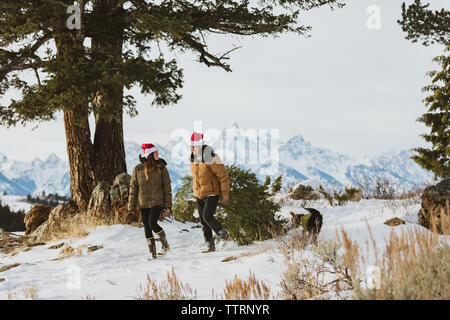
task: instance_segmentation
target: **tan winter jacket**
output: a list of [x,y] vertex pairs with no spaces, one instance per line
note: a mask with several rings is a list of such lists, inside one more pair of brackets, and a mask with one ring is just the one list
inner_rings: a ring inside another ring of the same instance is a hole
[[134,211],[137,209],[148,208],[155,206],[159,206],[167,208],[172,208],[172,192],[170,176],[166,167],[166,163],[163,159],[159,159],[161,166],[160,170],[154,170],[148,173],[148,180],[146,180],[144,164],[141,163],[134,168],[131,178],[128,205],[128,211]]
[[211,162],[200,162],[202,163],[191,162],[191,168],[193,179],[194,196],[201,199],[213,194],[219,196],[228,195],[230,187],[229,179],[224,165],[219,157],[216,154]]

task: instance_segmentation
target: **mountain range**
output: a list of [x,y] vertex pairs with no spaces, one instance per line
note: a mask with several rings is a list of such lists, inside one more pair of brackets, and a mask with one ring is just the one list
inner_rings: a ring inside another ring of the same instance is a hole
[[[247,138],[254,137],[254,132],[240,129],[237,124],[215,135],[215,141],[211,143],[215,150],[222,158],[226,164],[234,163],[244,169],[249,169],[256,173],[262,182],[267,174],[274,178],[279,175],[283,174],[283,185],[287,187],[309,179],[319,180],[326,189],[340,189],[345,186],[363,184],[372,185],[381,179],[387,179],[400,190],[404,191],[433,182],[433,175],[429,172],[424,170],[409,158],[414,154],[411,150],[392,151],[373,158],[354,159],[338,152],[313,146],[300,135],[296,135],[284,143],[280,143],[276,140],[266,139],[265,135],[258,135],[257,140]],[[46,159],[42,160],[37,157],[31,162],[9,160],[5,154],[0,153],[0,192],[12,195],[40,195],[43,190],[47,193],[57,193],[61,195],[70,195],[70,180],[67,161],[61,159],[54,154],[50,154]],[[172,140],[164,146],[158,145],[161,155],[167,162],[174,189],[180,186],[181,178],[190,173],[188,137],[180,138]],[[139,162],[138,157],[141,151],[140,144],[128,140],[125,144],[127,169],[129,174]],[[278,151],[271,157],[266,154],[269,150]],[[241,145],[234,143],[224,143],[228,141],[241,141]],[[269,147],[274,143],[278,144],[278,149]]]

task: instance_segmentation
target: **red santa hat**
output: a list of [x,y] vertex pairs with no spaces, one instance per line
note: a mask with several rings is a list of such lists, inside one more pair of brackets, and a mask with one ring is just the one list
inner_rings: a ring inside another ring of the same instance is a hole
[[145,143],[147,144],[142,144],[143,155],[145,156],[146,154],[146,150],[148,150],[148,154],[152,154],[151,153],[159,150],[158,147],[153,144],[149,143]]
[[191,137],[191,146],[203,146],[203,134],[201,133],[194,132]]

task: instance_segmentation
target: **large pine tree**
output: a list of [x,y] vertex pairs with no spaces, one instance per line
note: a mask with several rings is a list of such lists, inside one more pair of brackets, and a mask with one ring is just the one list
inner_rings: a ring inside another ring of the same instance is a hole
[[[218,67],[231,72],[228,53],[215,55],[207,44],[208,35],[215,34],[243,36],[275,36],[290,31],[304,36],[311,28],[298,23],[299,12],[323,6],[334,8],[342,6],[339,0],[261,0],[257,2],[228,0],[165,0],[159,1],[137,0],[1,0],[0,5],[0,95],[6,94],[10,89],[20,90],[21,95],[0,109],[0,124],[9,126],[55,120],[62,110],[64,121],[71,180],[71,200],[81,208],[85,208],[94,187],[100,181],[111,182],[116,175],[126,170],[123,136],[123,114],[137,115],[135,99],[131,96],[124,95],[124,90],[138,85],[142,93],[154,95],[154,105],[164,106],[175,103],[181,98],[177,91],[183,84],[182,71],[174,60],[167,60],[162,53],[158,55],[158,44],[164,43],[171,50],[192,51],[198,54],[199,62],[211,67]],[[67,25],[67,8],[74,4],[80,9],[80,28],[69,29]],[[88,118],[92,113],[96,117],[92,143]],[[36,80],[30,80],[30,75],[34,76]]]
[[402,8],[402,18],[399,22],[403,29],[407,34],[406,38],[415,42],[422,41],[423,45],[427,46],[431,44],[440,44],[444,46],[444,54],[435,58],[434,61],[438,63],[441,70],[433,71],[428,74],[433,82],[422,90],[431,93],[424,101],[429,110],[417,120],[430,128],[430,133],[421,135],[425,140],[431,144],[431,148],[415,148],[417,155],[413,156],[413,160],[424,168],[433,172],[436,178],[445,178],[450,177],[450,54],[450,11],[444,9],[438,10],[434,10],[429,9],[429,4],[422,4],[420,0],[416,0],[408,6],[404,2]]

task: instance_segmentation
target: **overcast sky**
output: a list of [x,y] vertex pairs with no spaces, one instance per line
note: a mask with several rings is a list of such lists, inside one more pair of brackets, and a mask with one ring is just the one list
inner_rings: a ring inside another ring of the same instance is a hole
[[[375,156],[387,151],[405,149],[425,144],[419,135],[428,129],[415,121],[426,109],[422,102],[424,95],[420,89],[430,82],[425,73],[437,67],[430,60],[443,52],[442,46],[427,47],[407,41],[396,20],[400,18],[402,1],[392,0],[348,0],[345,8],[332,12],[327,8],[316,9],[301,16],[301,21],[312,26],[311,38],[300,37],[292,34],[276,38],[211,38],[210,51],[221,53],[235,46],[244,46],[231,54],[232,74],[197,63],[194,55],[175,54],[179,64],[184,70],[185,84],[181,92],[184,98],[176,105],[164,108],[151,107],[152,96],[141,96],[138,89],[131,92],[137,97],[139,115],[135,119],[125,116],[124,125],[125,140],[165,144],[174,130],[180,128],[191,129],[195,120],[203,121],[205,129],[230,127],[235,121],[242,129],[279,129],[282,142],[299,133],[316,146],[331,149],[354,157]],[[39,128],[33,131],[31,126],[7,129],[0,126],[0,152],[5,154],[11,159],[31,159],[37,156],[44,158],[53,152],[67,160],[63,123],[61,118],[57,121],[41,124]],[[366,24],[371,15],[366,12],[371,4],[380,7],[381,29],[369,29]],[[432,0],[435,8],[449,7],[449,2],[445,0]]]

